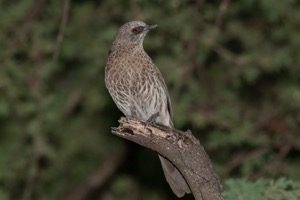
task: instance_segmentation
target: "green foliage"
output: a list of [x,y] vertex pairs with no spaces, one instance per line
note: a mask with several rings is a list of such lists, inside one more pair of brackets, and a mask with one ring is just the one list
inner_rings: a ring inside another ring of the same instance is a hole
[[[298,0],[275,1],[243,0],[225,5],[223,1],[201,1],[157,0],[153,1],[139,0],[122,1],[112,0],[70,0],[70,9],[63,9],[66,1],[22,0],[1,0],[0,6],[0,199],[61,199],[78,184],[83,182],[101,166],[125,147],[130,153],[104,186],[88,192],[86,199],[110,198],[139,199],[146,196],[150,200],[174,199],[163,177],[156,155],[110,134],[110,126],[117,126],[117,120],[121,115],[109,96],[104,85],[104,68],[108,52],[117,28],[125,22],[138,19],[151,24],[158,24],[159,28],[150,33],[145,40],[145,48],[162,72],[171,94],[175,126],[180,129],[190,129],[202,142],[224,180],[230,177],[289,177],[274,182],[262,179],[253,184],[244,180],[237,183],[225,182],[231,192],[239,186],[243,194],[258,195],[260,184],[264,189],[262,195],[282,199],[289,193],[284,184],[290,184],[292,188],[299,188],[291,179],[300,182],[299,158],[300,146],[300,58],[299,54],[300,44],[300,5]],[[63,16],[68,20],[63,32],[61,26]],[[59,35],[63,36],[60,43]]]
[[227,189],[224,193],[225,200],[288,200],[286,199],[292,200],[296,200],[300,199],[300,184],[292,181],[285,178],[281,178],[275,181],[267,179],[260,179],[255,182],[251,182],[245,179],[230,179],[226,180],[225,185]]

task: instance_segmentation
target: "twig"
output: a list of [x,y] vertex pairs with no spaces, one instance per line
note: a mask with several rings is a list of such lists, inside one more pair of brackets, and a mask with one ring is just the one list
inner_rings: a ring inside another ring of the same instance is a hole
[[226,169],[226,174],[229,175],[229,174],[243,163],[246,163],[250,161],[250,160],[254,160],[259,158],[259,157],[267,152],[267,148],[265,148],[261,149],[254,150],[251,152],[237,152],[233,158],[227,162],[227,163],[224,168]]
[[37,108],[36,114],[36,118],[33,119],[37,124],[36,128],[31,131],[33,142],[31,159],[28,168],[28,174],[26,182],[23,193],[23,200],[32,200],[36,192],[36,187],[39,183],[41,172],[41,167],[39,162],[43,155],[42,148],[44,143],[43,136],[44,131],[43,127],[44,117],[44,111],[43,96],[41,88],[42,82],[36,73],[33,73],[31,79],[28,83],[29,90],[32,95]]
[[215,27],[217,31],[217,33],[220,29],[224,20],[224,17],[228,9],[228,7],[230,0],[223,0],[220,5],[219,10],[219,14],[217,18],[216,19],[215,23]]
[[184,132],[158,124],[154,124],[127,118],[121,118],[119,121],[121,125],[117,128],[112,128],[112,133],[141,145],[147,148],[154,150],[174,164],[174,165],[180,171],[186,180],[196,200],[223,200],[222,194],[222,186],[220,178],[213,167],[211,162],[203,147],[198,140],[194,137],[190,131]]
[[196,0],[196,4],[198,9],[201,10],[202,10],[203,6],[205,2],[205,0]]
[[94,81],[98,79],[100,72],[101,69],[97,69],[92,71],[91,72],[82,82],[81,86],[73,90],[70,94],[63,109],[63,116],[70,114],[81,102],[89,88],[90,88]]
[[64,200],[80,200],[87,199],[88,194],[89,194],[97,189],[102,187],[112,176],[123,161],[126,156],[127,152],[127,149],[121,149],[119,152],[111,157],[103,164],[91,175],[82,183],[79,184],[72,189],[64,195],[61,199]]
[[9,48],[1,55],[0,60],[1,67],[5,65],[2,64],[4,63],[8,60],[10,60],[15,53],[15,52],[19,50],[22,45],[28,41],[26,35],[32,35],[31,32],[33,31],[32,24],[36,21],[38,16],[40,15],[46,4],[46,0],[35,0],[32,4],[32,5],[26,13],[24,17],[23,16],[23,20],[14,22],[11,25],[13,32],[17,33],[18,34],[12,36],[12,38],[8,37],[7,36],[5,40],[9,43]]
[[62,44],[65,32],[65,29],[68,19],[70,7],[70,0],[64,0],[64,4],[63,8],[62,17],[60,25],[59,31],[56,42],[53,55],[53,60],[56,60],[58,57],[60,50],[61,44]]
[[234,64],[236,65],[234,66],[242,67],[248,64],[251,64],[251,59],[250,59],[247,57],[239,56],[233,53],[229,50],[220,45],[215,45],[213,48],[214,51],[222,58]]
[[22,200],[28,200],[32,199],[32,195],[33,197],[35,187],[38,181],[37,181],[39,177],[40,174],[39,161],[41,157],[41,148],[42,144],[40,136],[36,135],[33,139],[33,150],[30,163],[29,169],[29,173],[27,177],[26,184],[24,188]]

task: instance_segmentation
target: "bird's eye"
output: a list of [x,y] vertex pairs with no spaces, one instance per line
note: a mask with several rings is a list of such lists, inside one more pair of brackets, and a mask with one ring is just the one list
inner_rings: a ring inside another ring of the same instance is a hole
[[132,31],[132,33],[137,34],[139,32],[137,28],[133,28]]
[[131,32],[136,35],[142,33],[144,29],[144,27],[142,26],[137,26],[133,28],[132,27]]

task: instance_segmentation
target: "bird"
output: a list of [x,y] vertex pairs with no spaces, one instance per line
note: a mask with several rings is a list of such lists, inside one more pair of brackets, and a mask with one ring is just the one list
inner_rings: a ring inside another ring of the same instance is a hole
[[[165,82],[161,73],[150,57],[145,51],[143,45],[144,38],[149,31],[159,26],[156,25],[148,25],[144,22],[140,21],[130,21],[121,26],[115,35],[108,57],[105,67],[105,81],[106,87],[116,105],[123,113],[126,117],[130,117],[139,120],[150,121],[162,124],[169,127],[173,127],[171,102],[166,83]],[[177,197],[181,197],[190,192],[190,189],[185,179],[178,169],[167,159],[160,155],[159,156],[165,177],[173,192]]]

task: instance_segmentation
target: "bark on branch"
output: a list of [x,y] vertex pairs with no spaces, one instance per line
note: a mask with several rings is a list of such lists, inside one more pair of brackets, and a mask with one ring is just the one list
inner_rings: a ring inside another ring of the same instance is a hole
[[119,120],[120,126],[116,128],[112,128],[112,133],[116,135],[136,143],[147,148],[154,150],[172,162],[182,174],[186,180],[196,200],[223,200],[222,194],[222,186],[219,175],[216,172],[209,158],[199,140],[194,137],[190,131],[184,132],[158,124],[149,123],[130,118],[122,118]]

